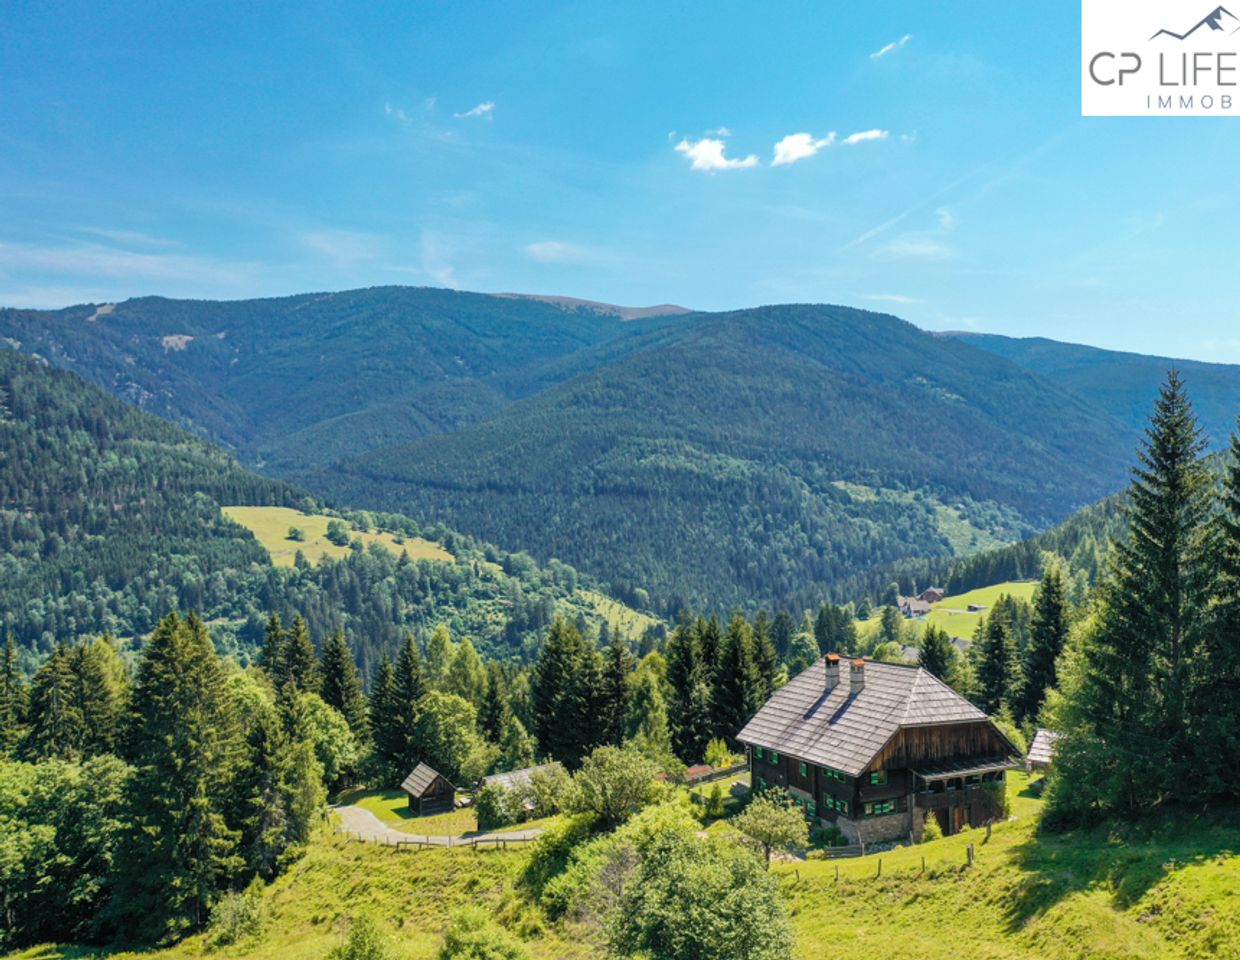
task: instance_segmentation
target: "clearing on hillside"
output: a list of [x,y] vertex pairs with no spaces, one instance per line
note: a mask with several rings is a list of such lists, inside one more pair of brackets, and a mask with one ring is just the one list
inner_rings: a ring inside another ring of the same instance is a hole
[[[221,509],[226,516],[251,531],[268,552],[275,566],[292,566],[299,549],[310,563],[316,563],[324,557],[340,558],[347,555],[350,548],[332,543],[326,537],[329,522],[338,518],[304,513],[293,508],[278,507],[225,506]],[[350,539],[359,538],[366,547],[376,542],[398,555],[404,550],[414,560],[453,562],[455,558],[439,544],[419,537],[406,537],[388,532],[358,531],[347,521],[341,521],[349,530]],[[289,539],[291,529],[301,530],[305,540]]]

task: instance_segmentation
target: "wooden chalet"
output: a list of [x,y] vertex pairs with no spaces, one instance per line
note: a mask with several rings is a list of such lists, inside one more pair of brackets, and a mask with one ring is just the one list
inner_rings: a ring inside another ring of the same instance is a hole
[[898,607],[901,613],[907,618],[916,618],[928,615],[932,609],[930,603],[915,597],[898,597]]
[[852,842],[869,843],[920,836],[927,814],[935,817],[944,834],[954,834],[966,825],[977,826],[993,819],[998,809],[992,791],[1005,781],[1006,770],[1020,768],[1019,752],[984,713],[931,674],[918,666],[862,660],[845,661],[829,653],[776,692],[737,736],[746,747],[755,787],[785,788],[811,818],[836,827]]
[[930,587],[920,593],[917,599],[930,604],[941,602],[945,599],[945,592],[942,588],[934,587]]
[[401,789],[409,795],[409,809],[419,816],[449,812],[455,808],[455,786],[427,764],[420,762],[401,784]]

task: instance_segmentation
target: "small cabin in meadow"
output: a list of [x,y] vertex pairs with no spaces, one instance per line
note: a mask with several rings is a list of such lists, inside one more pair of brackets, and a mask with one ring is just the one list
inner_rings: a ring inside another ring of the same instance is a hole
[[1052,765],[1055,747],[1063,735],[1043,728],[1038,728],[1026,754],[1026,768],[1030,771],[1048,771]]
[[[811,819],[837,827],[852,843],[870,843],[910,838],[919,840],[927,817],[933,817],[945,835],[993,820],[1000,810],[995,793],[1005,789],[1006,771],[1021,767],[1020,752],[983,712],[920,666],[856,659],[848,662],[830,653],[778,689],[736,737],[747,748],[755,789],[774,787],[786,790]],[[841,680],[841,663],[848,674]]]
[[931,604],[937,603],[943,601],[945,597],[945,591],[941,588],[931,586],[918,595],[918,599],[926,603]]
[[401,788],[409,797],[409,809],[418,816],[442,813],[453,811],[455,803],[455,786],[427,764],[420,762],[401,784]]

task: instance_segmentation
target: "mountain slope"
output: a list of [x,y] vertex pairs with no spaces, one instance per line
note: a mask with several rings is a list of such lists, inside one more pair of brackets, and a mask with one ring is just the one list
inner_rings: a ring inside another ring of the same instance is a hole
[[[290,525],[299,524],[312,534],[323,517],[300,518],[292,509],[316,509],[306,494],[284,483],[247,471],[221,450],[175,426],[112,397],[75,376],[9,350],[0,350],[0,628],[12,631],[32,663],[60,640],[109,630],[123,638],[146,634],[169,609],[196,610],[212,622],[214,636],[244,656],[260,639],[266,614],[273,610],[287,618],[303,612],[317,637],[340,624],[348,628],[358,658],[366,671],[409,630],[426,632],[442,621],[493,656],[528,655],[557,609],[589,621],[614,620],[617,612],[605,599],[579,588],[577,573],[563,564],[542,570],[526,556],[506,554],[439,525],[419,525],[401,516],[343,515],[357,546],[317,562],[277,567],[253,533],[224,516],[223,506],[259,508],[233,513],[274,515],[282,526],[274,538],[282,542]],[[306,554],[325,553],[329,548],[306,542]]]
[[965,344],[926,334],[893,317],[838,307],[797,305],[686,317],[649,334],[639,348],[508,407],[481,423],[301,475],[306,484],[361,503],[437,516],[496,542],[525,545],[540,557],[558,556],[617,585],[647,586],[664,599],[720,604],[770,602],[813,583],[824,584],[903,557],[950,554],[942,511],[1006,533],[1005,540],[1050,523],[1122,484],[1130,440],[1121,424],[1041,378]]
[[44,357],[141,406],[225,446],[249,464],[267,464],[272,470],[317,463],[477,421],[531,390],[522,377],[542,363],[573,356],[582,349],[665,321],[660,317],[626,320],[617,313],[572,301],[560,303],[423,288],[387,287],[259,300],[220,302],[140,298],[101,308],[90,304],[58,311],[0,310],[0,336],[16,349]]
[[1185,379],[1196,410],[1214,449],[1224,447],[1240,413],[1240,365],[1217,364],[1120,352],[1038,338],[1013,338],[989,334],[953,333],[948,336],[1004,358],[1053,381],[1124,421],[1136,436],[1144,429],[1160,384],[1169,369],[1177,369]]

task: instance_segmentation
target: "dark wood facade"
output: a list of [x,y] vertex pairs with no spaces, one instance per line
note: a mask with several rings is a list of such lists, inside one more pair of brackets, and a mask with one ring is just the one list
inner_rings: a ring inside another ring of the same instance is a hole
[[410,811],[419,816],[449,812],[455,808],[455,788],[452,783],[425,764],[419,764],[400,786],[408,795],[408,803]]
[[[994,818],[995,802],[985,783],[1005,781],[1004,768],[1013,748],[989,721],[901,728],[858,777],[756,746],[749,751],[754,786],[786,788],[811,816],[832,825],[842,818],[859,821],[913,812],[915,819],[932,814],[945,835],[956,833],[966,825],[978,826]],[[997,768],[959,776],[948,775],[953,763],[967,768],[970,760]]]

